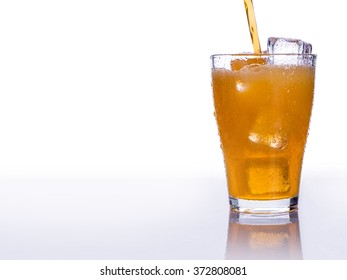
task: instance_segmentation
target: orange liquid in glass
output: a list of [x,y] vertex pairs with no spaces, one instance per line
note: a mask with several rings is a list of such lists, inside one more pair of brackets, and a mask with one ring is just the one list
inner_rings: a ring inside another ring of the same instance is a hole
[[213,92],[216,118],[224,156],[229,192],[232,197],[253,200],[262,200],[290,198],[298,195],[302,162],[308,130],[313,98],[314,80],[314,68],[309,66],[295,66],[267,65],[261,59],[248,61],[234,60],[231,70],[223,69],[216,69],[212,70]]

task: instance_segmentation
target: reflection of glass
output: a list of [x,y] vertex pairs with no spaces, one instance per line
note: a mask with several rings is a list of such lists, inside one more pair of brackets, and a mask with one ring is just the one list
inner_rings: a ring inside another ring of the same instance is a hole
[[274,215],[255,215],[231,212],[228,233],[228,237],[226,253],[226,259],[302,259],[300,235],[298,215],[297,211],[293,212]]

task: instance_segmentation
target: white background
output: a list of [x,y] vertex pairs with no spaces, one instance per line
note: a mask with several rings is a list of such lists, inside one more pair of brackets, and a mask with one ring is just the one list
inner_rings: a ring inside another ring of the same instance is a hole
[[[214,119],[210,82],[210,55],[214,53],[227,53],[248,51],[252,49],[242,0],[190,1],[130,1],[1,1],[0,8],[0,93],[0,176],[117,176],[125,174],[158,174],[203,173],[220,174],[223,169]],[[262,47],[265,48],[267,36],[278,36],[299,38],[313,43],[313,51],[318,54],[315,105],[305,161],[306,166],[320,164],[346,164],[346,153],[344,120],[346,119],[344,81],[344,68],[343,55],[345,17],[342,9],[338,9],[339,0],[331,4],[325,1],[278,1],[254,1]]]
[[[227,209],[223,161],[213,113],[212,94],[210,84],[210,55],[216,53],[234,53],[252,50],[244,9],[243,0],[185,1],[133,0],[125,1],[65,1],[13,1],[0,1],[0,175],[4,215],[1,221],[9,237],[16,231],[21,234],[8,245],[11,252],[1,258],[40,257],[54,258],[83,257],[67,250],[60,254],[54,251],[70,238],[64,227],[69,223],[76,224],[75,239],[81,236],[76,221],[86,219],[82,224],[91,228],[101,221],[95,213],[105,217],[104,226],[114,218],[122,221],[122,238],[129,236],[129,232],[148,235],[145,251],[138,255],[134,252],[119,254],[120,258],[161,258],[199,258],[184,251],[170,254],[155,253],[149,249],[161,245],[148,227],[136,224],[137,215],[143,211],[147,216],[141,218],[143,224],[164,225],[165,231],[156,235],[168,238],[169,225],[173,220],[175,228],[192,226],[192,238],[185,239],[174,231],[172,240],[192,239],[204,217],[197,218],[200,208],[184,199],[196,197],[202,208],[205,203],[215,210],[209,212],[212,228],[214,220],[219,226],[217,236],[221,237],[220,248],[204,258],[219,258],[224,252]],[[318,53],[315,101],[305,159],[304,170],[309,178],[319,174],[325,178],[341,178],[338,184],[343,189],[347,161],[346,133],[344,40],[346,17],[343,9],[337,7],[344,1],[282,0],[254,0],[262,47],[266,46],[267,37],[276,36],[299,38],[312,43],[314,53]],[[39,244],[44,241],[47,249],[31,255],[33,248],[24,249],[27,244]],[[19,249],[15,247],[28,229],[33,229],[31,240],[29,236]],[[57,231],[66,237],[55,243],[50,243]],[[57,226],[45,233],[43,225],[49,221]],[[213,185],[218,185],[219,190],[213,199],[210,191]],[[96,240],[91,237],[81,241],[81,247]],[[306,243],[313,258],[314,243]],[[205,192],[196,185],[202,182],[207,186]],[[212,235],[203,242],[212,242],[216,237]],[[180,212],[176,210],[183,198],[183,207]],[[181,219],[190,212],[192,218]],[[330,257],[346,257],[338,253]],[[121,206],[107,206],[118,202]],[[88,203],[88,199],[93,201],[93,208]],[[314,189],[308,178],[307,185]],[[174,243],[168,250],[177,248]],[[114,226],[114,232],[120,231]]]

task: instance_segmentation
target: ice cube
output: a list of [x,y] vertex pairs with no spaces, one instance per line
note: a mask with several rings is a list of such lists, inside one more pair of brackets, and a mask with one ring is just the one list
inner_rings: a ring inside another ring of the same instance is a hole
[[247,176],[249,188],[248,190],[250,194],[254,195],[275,194],[287,192],[289,191],[289,168],[287,159],[283,157],[277,157],[273,158],[257,158],[248,160],[247,172]]
[[279,113],[272,110],[265,111],[257,117],[252,127],[248,136],[248,139],[252,142],[259,145],[266,146],[272,149],[282,150],[286,148],[288,141],[286,133],[285,134],[284,124],[279,117]]
[[283,38],[270,37],[268,40],[267,49],[269,54],[310,54],[312,51],[312,45],[299,39]]
[[231,69],[234,71],[238,71],[245,67],[246,65],[249,68],[260,67],[258,66],[266,64],[266,59],[259,57],[260,58],[257,57],[253,58],[249,58],[245,60],[243,59],[236,59],[231,61]]
[[266,145],[272,148],[277,149],[283,149],[287,144],[287,138],[282,135],[278,133],[274,134],[263,134],[251,132],[249,135],[249,140],[255,143]]
[[[282,38],[271,37],[268,39],[267,50],[268,54],[296,54],[300,55],[305,54],[311,54],[312,50],[312,46],[311,44],[298,39]],[[305,65],[309,60],[305,59],[305,57],[301,56],[296,56],[294,55],[290,56],[286,55],[288,56],[283,56],[269,57],[269,64],[281,65],[285,64],[294,65]]]

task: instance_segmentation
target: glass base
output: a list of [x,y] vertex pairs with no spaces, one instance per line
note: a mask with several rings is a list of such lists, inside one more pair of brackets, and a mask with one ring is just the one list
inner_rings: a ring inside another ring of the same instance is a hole
[[236,212],[242,213],[261,214],[269,214],[282,213],[294,211],[298,209],[298,196],[292,198],[275,200],[250,200],[240,199],[229,196],[231,211]]

